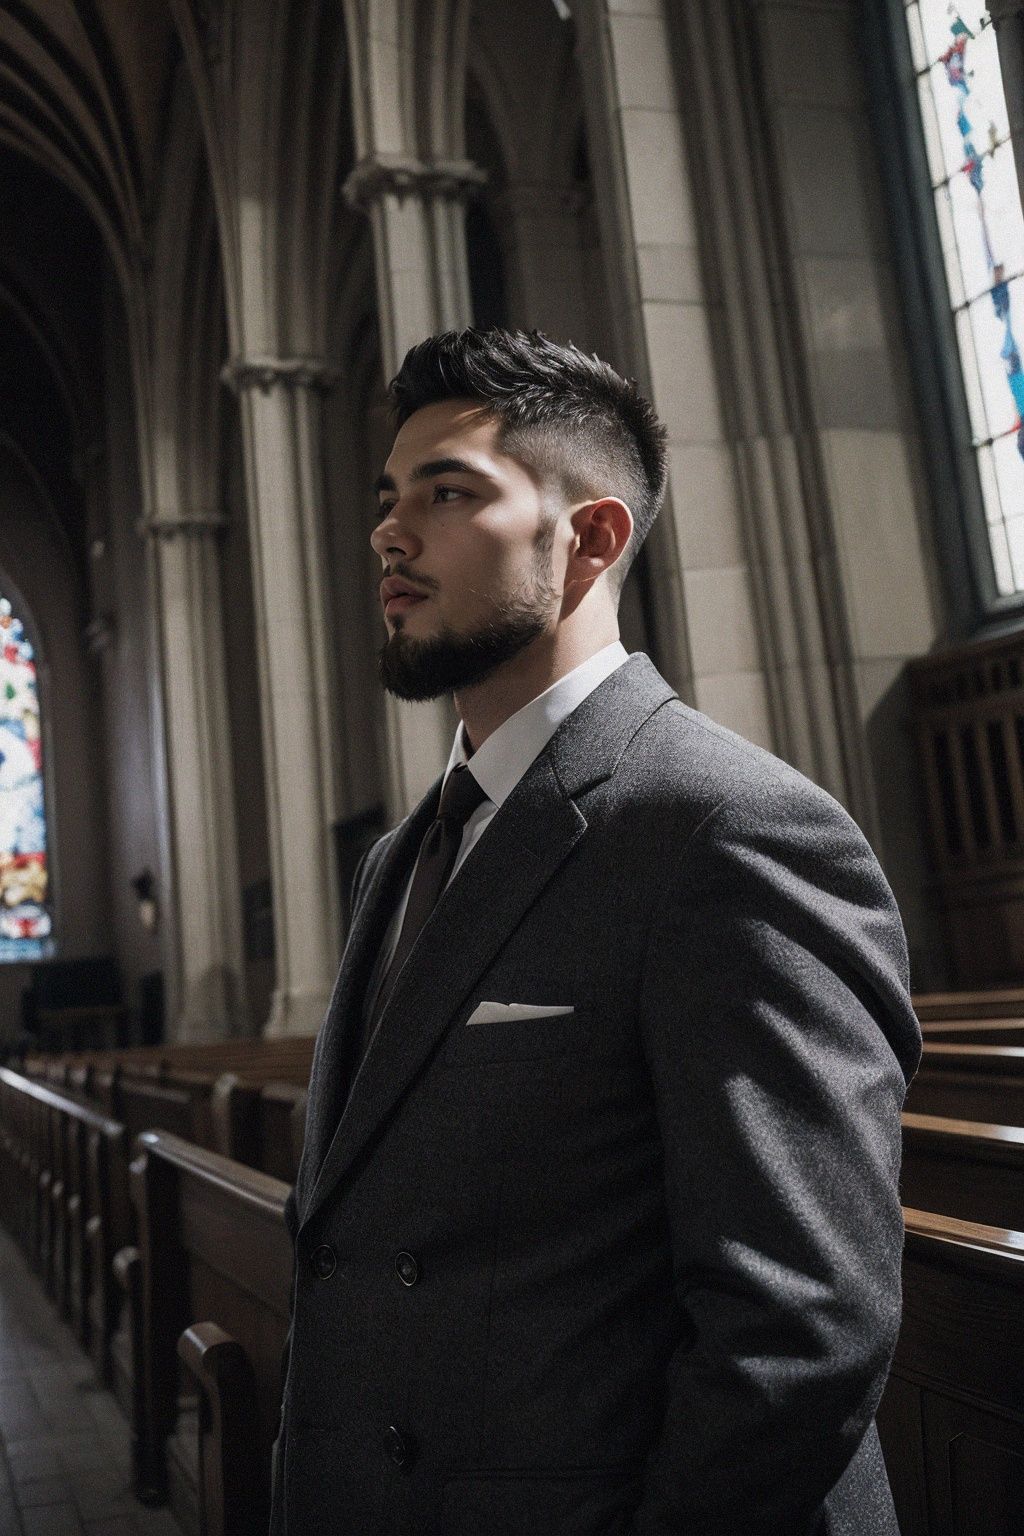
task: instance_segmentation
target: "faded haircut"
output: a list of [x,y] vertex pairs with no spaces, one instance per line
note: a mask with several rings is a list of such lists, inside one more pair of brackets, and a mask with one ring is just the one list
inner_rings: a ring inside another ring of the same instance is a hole
[[396,428],[422,407],[450,399],[476,400],[501,421],[499,447],[531,469],[544,485],[556,487],[567,502],[615,496],[629,506],[634,522],[632,537],[608,575],[613,596],[618,597],[627,574],[654,521],[663,498],[667,472],[666,430],[634,381],[620,376],[609,364],[573,345],[556,343],[540,332],[496,328],[449,331],[430,337],[410,349],[386,393]]

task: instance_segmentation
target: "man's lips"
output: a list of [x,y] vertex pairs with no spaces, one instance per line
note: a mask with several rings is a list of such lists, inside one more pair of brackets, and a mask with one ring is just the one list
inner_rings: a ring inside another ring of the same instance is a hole
[[386,615],[402,612],[406,609],[423,600],[428,594],[419,592],[413,585],[400,576],[386,577],[380,584],[381,601]]
[[405,593],[386,598],[384,602],[384,614],[388,616],[403,612],[423,601],[426,595]]

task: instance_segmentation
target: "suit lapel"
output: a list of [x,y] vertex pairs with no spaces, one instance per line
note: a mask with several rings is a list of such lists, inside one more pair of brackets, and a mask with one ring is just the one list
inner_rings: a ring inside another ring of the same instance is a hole
[[437,813],[441,786],[439,779],[414,811],[387,836],[383,850],[371,854],[372,866],[365,875],[366,888],[355,912],[338,976],[314,1053],[308,1098],[309,1109],[297,1199],[301,1210],[301,1190],[309,1185],[320,1167],[338,1121],[348,1088],[345,1064],[353,1030],[360,1032],[363,1001],[375,959],[426,829]]
[[583,834],[587,822],[559,785],[548,757],[541,755],[498,812],[441,897],[420,934],[398,978],[318,1176],[304,1218],[309,1218],[384,1122],[443,1037],[452,1018],[490,962]]
[[298,1199],[302,1223],[312,1216],[385,1122],[442,1039],[450,1023],[483,972],[583,836],[588,824],[572,798],[612,773],[634,734],[655,709],[676,695],[645,656],[638,653],[594,691],[566,720],[494,817],[425,924],[394,987],[343,1114],[328,1076],[337,1075],[342,1032],[354,1022],[353,1010],[361,1007],[369,968],[418,847],[439,803],[440,781],[398,832],[376,867],[351,936],[349,948],[317,1052],[309,1101],[318,1103],[311,1159],[304,1159],[314,1183],[307,1201]]

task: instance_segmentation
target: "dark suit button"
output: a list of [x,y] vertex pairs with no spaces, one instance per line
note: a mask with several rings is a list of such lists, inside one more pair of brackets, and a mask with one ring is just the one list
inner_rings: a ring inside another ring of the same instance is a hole
[[310,1261],[314,1273],[318,1278],[326,1280],[334,1274],[336,1267],[336,1256],[331,1246],[325,1244],[319,1246],[313,1251]]
[[385,1453],[396,1467],[405,1467],[410,1463],[411,1453],[409,1445],[396,1427],[391,1425],[386,1430],[383,1438]]
[[408,1287],[414,1286],[419,1277],[419,1264],[413,1255],[405,1250],[396,1255],[395,1264],[396,1273],[403,1284]]

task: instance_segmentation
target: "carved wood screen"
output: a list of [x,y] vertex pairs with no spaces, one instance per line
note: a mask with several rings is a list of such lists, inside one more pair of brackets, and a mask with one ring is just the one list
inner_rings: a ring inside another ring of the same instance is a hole
[[947,933],[958,985],[1010,985],[1024,981],[1024,632],[927,657],[910,664],[913,717],[923,775],[931,858],[938,898],[947,920]]

